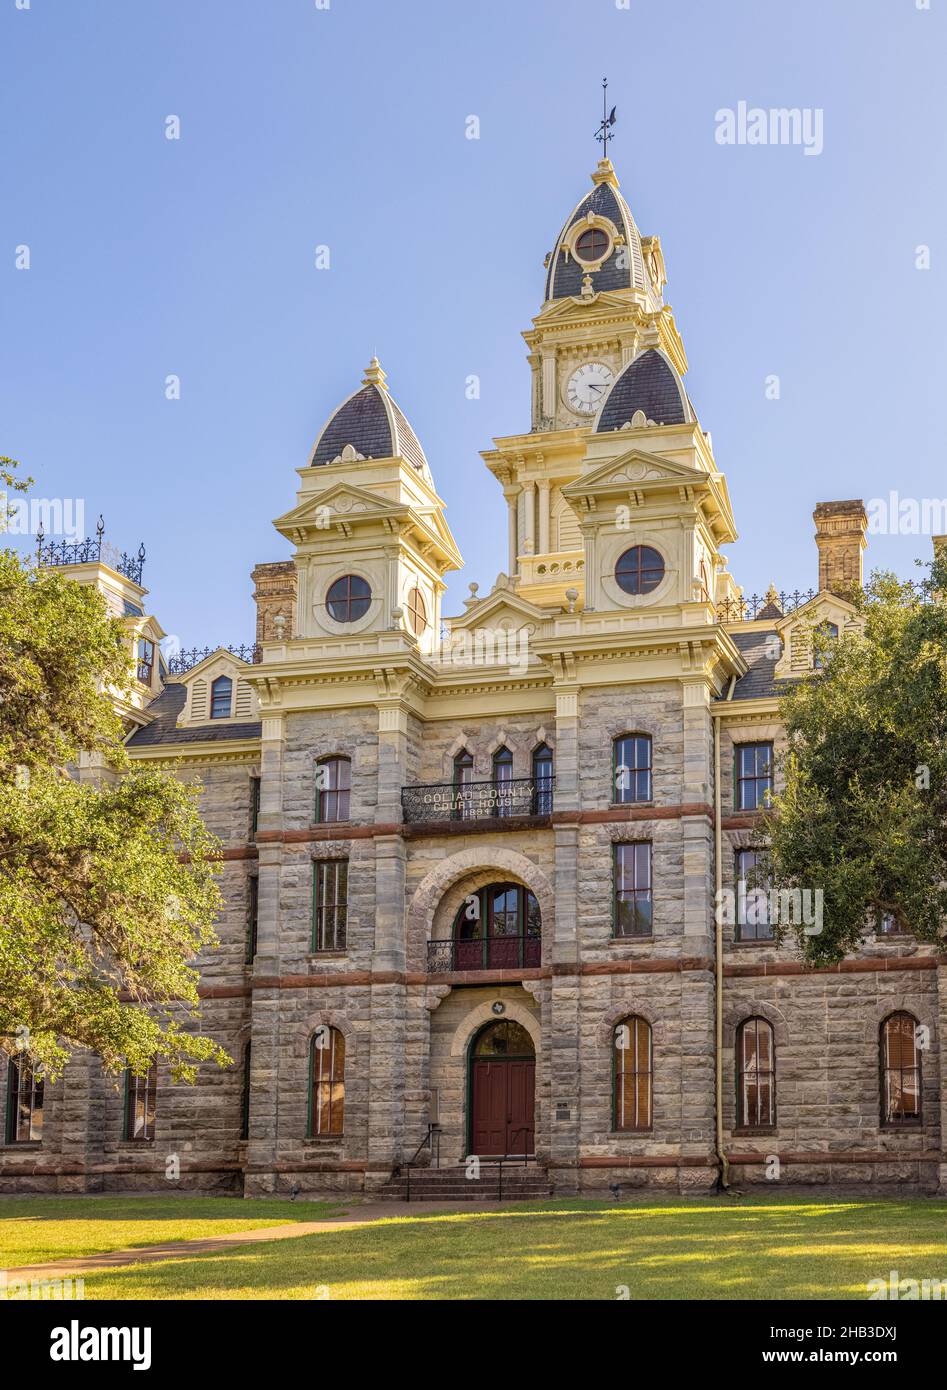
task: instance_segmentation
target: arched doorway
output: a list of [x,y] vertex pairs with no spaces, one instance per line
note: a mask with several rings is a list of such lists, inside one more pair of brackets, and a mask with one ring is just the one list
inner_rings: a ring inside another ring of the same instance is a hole
[[488,1024],[477,1033],[470,1046],[468,1153],[493,1156],[533,1154],[535,1145],[534,1118],[535,1052],[532,1040],[524,1027],[511,1019]]

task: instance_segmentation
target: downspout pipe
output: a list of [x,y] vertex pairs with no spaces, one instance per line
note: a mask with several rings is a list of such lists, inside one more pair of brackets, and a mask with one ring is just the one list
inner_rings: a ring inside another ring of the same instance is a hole
[[[722,797],[721,776],[721,712],[712,710],[714,745],[714,882],[715,886],[714,909],[715,931],[715,1150],[719,1167],[718,1180],[720,1188],[726,1191],[729,1187],[729,1165],[724,1146],[723,1101],[723,915],[720,909],[722,884],[722,837],[721,814]],[[732,697],[736,678],[732,676],[727,695],[728,702]]]

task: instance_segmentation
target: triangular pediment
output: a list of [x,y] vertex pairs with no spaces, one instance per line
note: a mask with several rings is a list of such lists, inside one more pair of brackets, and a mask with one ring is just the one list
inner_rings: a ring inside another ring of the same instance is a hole
[[[591,320],[600,319],[612,319],[617,312],[626,317],[630,314],[634,317],[640,292],[635,292],[635,298],[627,292],[601,291],[590,297],[572,296],[548,301],[533,321],[537,327],[543,327],[555,322],[580,317]],[[644,312],[640,311],[640,318],[645,318]]]
[[325,491],[307,498],[290,511],[275,520],[273,524],[287,538],[296,541],[305,537],[313,530],[326,532],[336,523],[382,520],[393,518],[407,518],[410,508],[403,503],[395,502],[376,493],[341,481]]
[[511,588],[499,587],[481,601],[471,606],[463,616],[450,619],[451,630],[473,630],[487,626],[494,629],[518,631],[526,626],[534,633],[550,618],[548,613],[520,596]]
[[639,489],[646,491],[659,489],[665,486],[686,486],[704,489],[709,486],[710,478],[704,470],[633,448],[618,457],[601,463],[562,488],[563,495],[571,499],[578,500],[585,496],[593,497]]
[[827,590],[823,590],[807,601],[773,623],[782,640],[782,653],[773,672],[776,679],[786,679],[808,675],[814,669],[816,649],[814,634],[817,628],[826,627],[834,638],[861,626],[861,619],[854,605]]

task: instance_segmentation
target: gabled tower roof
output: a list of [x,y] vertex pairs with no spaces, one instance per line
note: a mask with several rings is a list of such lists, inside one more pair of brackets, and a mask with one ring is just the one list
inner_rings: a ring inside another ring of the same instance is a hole
[[360,388],[346,399],[331,415],[319,434],[310,459],[310,467],[323,466],[342,458],[345,448],[352,450],[345,460],[402,457],[419,469],[427,469],[427,461],[417,436],[401,410],[389,395],[385,382],[386,378],[377,358],[373,357]]

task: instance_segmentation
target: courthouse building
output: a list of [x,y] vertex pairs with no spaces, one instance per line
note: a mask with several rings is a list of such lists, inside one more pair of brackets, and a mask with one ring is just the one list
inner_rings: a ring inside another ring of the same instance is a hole
[[[640,234],[609,159],[602,159],[547,254],[542,302],[526,338],[522,430],[485,450],[484,510],[509,534],[506,570],[489,589],[472,584],[459,616],[441,613],[446,577],[463,565],[429,459],[376,359],[331,413],[296,476],[271,479],[275,526],[293,558],[255,567],[256,647],[164,663],[138,565],[91,549],[48,557],[106,594],[138,651],[137,689],[125,709],[130,757],[202,782],[205,820],[223,842],[221,945],[201,960],[202,1025],[234,1058],[230,1069],[202,1066],[196,1086],[173,1085],[164,1068],[117,1086],[91,1054],[77,1053],[56,1085],[44,1085],[20,1056],[4,1067],[6,1142],[0,1153],[0,1191],[163,1189],[174,1156],[180,1189],[248,1193],[347,1191],[483,1192],[502,1175],[505,1193],[712,1189],[726,1163],[730,1182],[935,1191],[947,1186],[939,1038],[947,1024],[947,963],[889,921],[868,922],[860,951],[831,969],[807,969],[790,940],[778,946],[765,916],[717,923],[716,892],[753,880],[755,832],[781,742],[777,695],[785,681],[818,678],[812,633],[841,634],[856,616],[846,596],[861,579],[867,520],[859,500],[817,504],[811,576],[793,577],[803,591],[746,598],[724,552],[738,536],[727,484],[685,385],[688,362],[666,291],[660,239]],[[459,1165],[471,1153],[482,1158],[480,1186]]]

